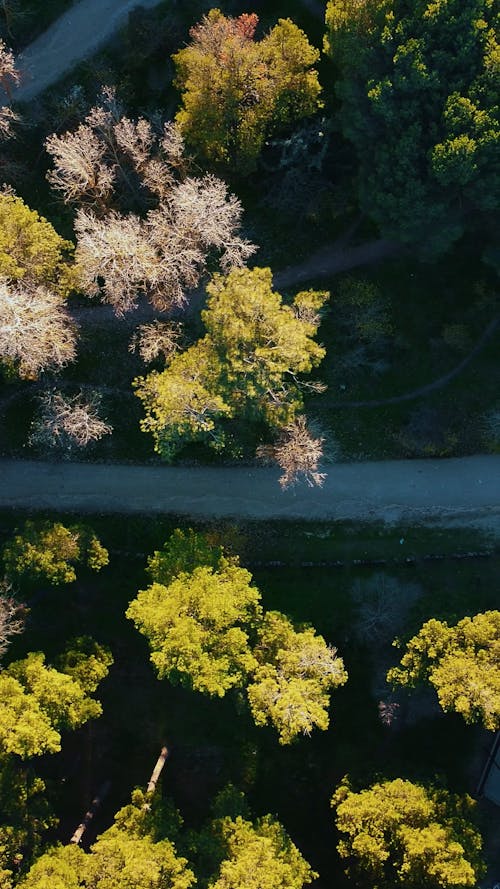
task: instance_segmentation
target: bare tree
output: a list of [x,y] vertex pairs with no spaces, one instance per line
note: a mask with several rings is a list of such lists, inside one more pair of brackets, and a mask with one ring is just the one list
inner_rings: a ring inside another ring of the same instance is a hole
[[68,397],[55,390],[41,396],[41,406],[39,415],[33,424],[30,442],[38,445],[50,447],[58,447],[65,450],[69,450],[74,447],[82,448],[112,432],[112,427],[99,417],[100,397],[97,392],[85,395],[81,392],[74,396]]
[[24,606],[19,604],[10,594],[10,587],[5,580],[0,583],[0,657],[3,656],[9,645],[11,637],[20,634],[24,628]]
[[[160,128],[158,124],[143,118],[133,121],[124,116],[113,91],[108,89],[101,104],[92,109],[76,132],[50,136],[45,144],[54,161],[54,168],[48,175],[49,182],[62,194],[64,201],[82,204],[76,217],[77,247],[76,256],[82,290],[93,296],[102,290],[104,298],[120,314],[135,307],[139,296],[144,293],[159,310],[184,303],[186,291],[198,285],[209,257],[218,258],[222,272],[244,264],[255,251],[255,246],[240,236],[242,208],[238,199],[229,192],[225,183],[210,174],[201,178],[188,177],[182,138],[174,124],[169,123]],[[139,209],[143,215],[121,211]]]
[[146,294],[157,309],[164,310],[185,302],[185,291],[197,286],[205,269],[208,256],[213,252],[219,253],[221,267],[226,271],[235,266],[242,266],[255,250],[253,245],[237,235],[242,211],[239,200],[228,193],[226,184],[208,175],[201,180],[189,179],[171,189],[170,196],[149,212],[144,220],[134,214],[123,215],[111,210],[101,219],[91,210],[79,209],[75,223],[77,238],[76,259],[81,285],[87,294],[96,295],[102,289],[105,301],[113,305],[118,315],[135,307],[140,293]]
[[149,363],[162,356],[167,363],[179,350],[182,333],[182,325],[175,322],[164,322],[156,320],[148,324],[140,325],[134,333],[129,346],[129,352],[137,352],[145,363]]
[[257,456],[263,460],[276,462],[284,472],[278,481],[283,490],[295,485],[300,479],[304,479],[310,487],[316,486],[321,487],[327,475],[318,470],[319,462],[323,455],[324,437],[315,438],[307,427],[307,419],[303,416],[299,416],[282,430],[280,436],[275,444],[262,446],[257,450]]
[[17,284],[9,286],[6,280],[0,280],[0,359],[13,364],[17,365],[20,376],[27,379],[36,379],[40,372],[48,368],[59,368],[74,360],[76,353],[76,328],[64,306],[63,298],[42,286]]
[[[11,98],[11,88],[19,83],[20,79],[20,74],[16,67],[13,53],[7,47],[2,39],[0,39],[0,87],[6,94],[9,99]],[[0,106],[0,138],[3,139],[9,138],[12,134],[11,126],[19,118],[8,105]]]
[[52,135],[46,140],[46,148],[53,157],[56,166],[48,173],[47,178],[52,187],[61,192],[66,203],[87,198],[90,203],[102,205],[113,190],[115,171],[105,160],[105,147],[93,130],[87,125],[81,124],[74,133],[68,132],[62,136]]

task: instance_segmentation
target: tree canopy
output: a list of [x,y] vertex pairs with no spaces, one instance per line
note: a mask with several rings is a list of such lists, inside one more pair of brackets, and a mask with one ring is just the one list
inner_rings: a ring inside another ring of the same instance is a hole
[[137,393],[147,412],[141,428],[154,434],[156,451],[169,460],[187,441],[204,441],[216,450],[224,447],[226,429],[223,420],[234,416],[252,421],[260,420],[278,428],[290,422],[304,404],[298,374],[308,373],[321,362],[326,350],[313,340],[320,323],[320,310],[329,296],[324,292],[310,291],[298,293],[291,306],[284,304],[281,295],[273,291],[271,269],[254,268],[253,270],[235,269],[226,276],[216,275],[207,286],[209,298],[201,317],[208,333],[183,353],[176,354],[162,373],[156,371],[135,381]]
[[247,689],[251,711],[257,725],[272,724],[278,731],[280,744],[287,744],[300,734],[309,736],[314,727],[326,730],[329,724],[328,710],[331,691],[347,682],[347,675],[342,660],[336,656],[336,650],[327,645],[323,637],[317,635],[313,627],[297,631],[290,620],[280,612],[270,611],[265,614],[258,631],[258,640],[253,652],[259,664]]
[[12,663],[0,673],[0,756],[15,754],[23,758],[60,751],[61,745],[61,730],[73,729],[100,715],[102,711],[100,703],[91,696],[98,684],[107,674],[112,658],[108,651],[94,643],[88,656],[77,647],[63,658],[62,670],[46,665],[44,653],[32,652],[26,658]]
[[403,0],[329,0],[326,14],[327,46],[338,72],[336,90],[342,104],[340,113],[344,135],[354,144],[359,162],[359,196],[363,207],[389,238],[418,246],[429,255],[446,250],[481,215],[497,209],[500,186],[499,158],[500,108],[498,100],[499,50],[498,37],[499,9],[493,0],[418,0],[410,5]]
[[469,820],[474,804],[472,798],[455,796],[444,790],[429,788],[399,778],[394,780],[381,782],[359,792],[352,791],[347,780],[343,782],[332,797],[332,805],[336,812],[336,826],[341,835],[338,850],[342,858],[348,859],[355,873],[369,880],[374,889],[399,886],[418,889],[425,885],[431,889],[474,887],[484,870],[479,855],[482,843],[480,835]]
[[311,67],[318,61],[319,53],[309,42],[305,34],[289,19],[280,19],[275,27],[260,40],[254,40],[258,17],[254,14],[244,14],[236,18],[225,17],[219,9],[213,9],[190,31],[191,43],[173,56],[177,71],[177,85],[182,95],[182,107],[175,118],[189,148],[193,149],[204,161],[222,165],[244,175],[254,169],[266,137],[273,131],[315,112],[320,106],[319,96],[321,89],[316,71]]
[[65,526],[61,523],[27,521],[23,529],[4,548],[3,556],[6,572],[9,577],[24,577],[31,580],[46,579],[52,584],[70,583],[76,580],[75,566],[80,565],[96,571],[107,565],[109,560],[108,553],[91,529],[81,525]]
[[218,828],[221,833],[226,850],[225,859],[222,863],[217,878],[210,882],[211,889],[285,889],[301,889],[305,885],[310,883],[318,876],[313,870],[290,839],[280,823],[270,816],[263,817],[253,824],[239,816],[233,819],[229,818],[222,819]]
[[0,191],[0,278],[7,279],[12,282],[20,282],[43,286],[61,296],[66,296],[73,284],[69,261],[73,248],[72,243],[60,237],[48,221],[26,205],[22,199],[11,193]]
[[453,626],[449,626],[446,622],[433,619],[426,622],[416,636],[409,640],[401,660],[401,665],[390,670],[387,677],[389,682],[410,687],[426,681],[436,689],[440,705],[445,712],[456,712],[463,716],[467,723],[481,722],[488,730],[498,730],[500,726],[500,611],[489,611],[472,617],[466,617]]
[[260,593],[251,583],[250,572],[235,565],[224,565],[217,571],[205,566],[196,568],[191,574],[180,574],[167,587],[156,583],[140,593],[127,609],[127,615],[149,640],[152,647],[151,660],[157,669],[159,677],[182,680],[196,690],[221,697],[232,687],[241,686],[254,665],[254,660],[249,647],[248,630],[258,617],[260,610]]
[[[260,591],[251,584],[252,574],[239,566],[237,557],[228,558],[221,547],[211,545],[199,534],[176,531],[160,552],[155,553],[149,564],[150,575],[161,580],[138,594],[127,609],[127,615],[149,642],[152,651],[151,658],[160,678],[166,678],[207,694],[222,697],[232,688],[245,688],[256,725],[270,724],[278,731],[280,744],[289,744],[300,734],[308,736],[315,727],[325,730],[329,723],[328,711],[331,691],[346,682],[347,675],[341,658],[311,626],[295,627],[289,618],[277,611],[262,612]],[[185,554],[188,571],[182,571],[182,559]]]

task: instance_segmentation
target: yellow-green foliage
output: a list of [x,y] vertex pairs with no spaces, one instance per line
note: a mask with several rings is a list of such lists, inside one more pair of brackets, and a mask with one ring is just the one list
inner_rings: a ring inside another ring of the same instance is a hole
[[223,444],[223,437],[216,427],[217,419],[231,414],[231,409],[217,391],[219,371],[219,365],[210,343],[204,339],[184,352],[175,356],[165,371],[161,373],[154,371],[145,378],[135,380],[136,391],[146,411],[146,417],[141,423],[142,431],[151,432],[155,439],[155,448],[166,460],[170,459],[185,441],[207,441],[212,448],[219,449]]
[[115,824],[100,836],[88,855],[74,846],[56,847],[46,852],[35,863],[19,885],[19,889],[133,889],[188,889],[195,881],[192,871],[188,869],[186,859],[178,856],[174,846],[167,839],[155,843],[149,835],[140,836],[131,831],[123,830]]
[[309,372],[320,363],[325,354],[325,349],[313,340],[320,322],[319,312],[329,296],[324,292],[309,291],[298,294],[292,306],[284,305],[281,295],[273,291],[271,270],[263,268],[233,270],[226,276],[216,275],[207,287],[209,298],[202,316],[207,332],[204,338],[173,359],[162,373],[155,372],[136,381],[137,393],[147,413],[141,428],[153,434],[157,451],[169,460],[184,442],[200,440],[219,450],[224,444],[224,428],[220,425],[225,417],[241,416],[253,420],[263,420],[275,428],[290,423],[303,405],[302,393],[294,379],[296,375]]
[[281,825],[270,816],[266,816],[254,824],[239,817],[234,819],[226,818],[221,821],[220,826],[226,850],[226,858],[221,864],[218,878],[210,883],[211,889],[268,889],[301,889],[305,884],[309,884],[318,876],[313,870],[290,839]]
[[6,572],[9,577],[25,576],[33,579],[44,578],[54,585],[62,583],[70,583],[76,580],[75,565],[84,565],[96,571],[108,564],[109,559],[107,551],[102,545],[92,531],[82,526],[74,526],[66,527],[60,523],[40,522],[27,521],[20,535],[16,535],[5,547],[3,554]]
[[258,18],[254,15],[243,15],[235,19],[226,17],[217,9],[213,9],[191,32],[192,42],[173,56],[177,71],[177,85],[181,91],[183,105],[175,118],[188,145],[207,161],[229,166],[241,174],[247,174],[254,169],[266,137],[272,130],[314,113],[320,106],[319,96],[321,89],[316,71],[311,67],[318,61],[319,53],[309,42],[305,34],[290,19],[283,19],[260,41],[253,40]]
[[389,682],[410,687],[427,680],[436,690],[442,710],[460,713],[468,723],[481,721],[486,729],[495,730],[500,729],[500,611],[490,611],[471,617],[466,617],[450,628],[446,622],[433,619],[424,624],[418,634],[408,642],[400,666],[390,669],[387,678]]
[[255,662],[250,650],[247,630],[256,620],[260,612],[260,593],[251,583],[251,574],[244,569],[229,564],[223,566],[216,572],[205,566],[196,568],[191,574],[181,574],[167,586],[156,583],[138,595],[128,608],[127,615],[149,640],[152,648],[151,660],[157,669],[160,678],[167,677],[187,682],[196,690],[221,697],[233,686],[241,686]]
[[[314,728],[327,729],[329,722],[328,711],[331,690],[346,683],[347,675],[342,661],[312,627],[296,628],[286,616],[276,611],[262,612],[260,591],[251,585],[252,575],[238,566],[237,557],[227,558],[221,548],[211,546],[199,535],[176,532],[150,562],[150,573],[166,582],[154,583],[131,602],[126,614],[150,643],[151,658],[159,677],[181,682],[198,691],[222,697],[232,688],[246,688],[252,714],[257,725],[271,724],[278,732],[280,743],[289,744],[300,734],[309,735]],[[181,571],[183,553],[191,571]]]
[[[98,717],[102,711],[101,704],[86,693],[95,690],[97,684],[107,673],[112,659],[108,651],[99,648],[94,657],[102,659],[99,671],[94,663],[89,666],[90,681],[80,681],[77,673],[69,675],[45,664],[45,656],[41,653],[31,653],[24,659],[13,663],[0,674],[0,756],[15,754],[24,757],[60,751],[61,729],[77,728],[90,719]],[[86,674],[85,664],[80,660],[80,673]]]
[[335,649],[329,648],[323,637],[317,635],[312,627],[297,632],[286,616],[278,612],[266,612],[258,633],[258,642],[253,652],[259,664],[248,687],[248,696],[252,714],[257,725],[272,724],[278,731],[280,744],[288,744],[300,734],[309,735],[315,727],[326,730],[329,724],[328,708],[330,701],[330,692],[347,681],[347,675],[341,659],[337,657]]
[[336,825],[342,837],[337,847],[341,857],[352,860],[355,872],[361,871],[373,889],[384,889],[388,886],[400,885],[409,889],[436,889],[444,887],[475,887],[483,871],[480,855],[482,843],[480,835],[469,821],[474,803],[469,796],[459,797],[442,790],[427,788],[403,779],[376,783],[370,788],[356,793],[351,790],[348,781],[344,781],[333,795],[332,804],[336,811]]
[[73,273],[68,262],[74,245],[60,237],[49,222],[27,206],[22,199],[7,193],[0,193],[0,277],[7,278],[13,281],[25,281],[35,284],[42,284],[54,291],[66,296],[74,286]]

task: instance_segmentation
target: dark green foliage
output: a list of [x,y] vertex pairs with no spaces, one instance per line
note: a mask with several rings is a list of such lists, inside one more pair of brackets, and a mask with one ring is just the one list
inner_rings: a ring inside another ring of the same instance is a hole
[[327,46],[338,72],[337,93],[342,102],[341,118],[344,135],[354,144],[359,159],[359,194],[362,205],[386,236],[417,246],[428,255],[442,253],[472,225],[478,213],[489,214],[497,208],[500,189],[498,75],[499,71],[498,6],[491,0],[417,0],[409,5],[403,0],[363,0],[357,4],[347,0],[330,0],[327,9]]

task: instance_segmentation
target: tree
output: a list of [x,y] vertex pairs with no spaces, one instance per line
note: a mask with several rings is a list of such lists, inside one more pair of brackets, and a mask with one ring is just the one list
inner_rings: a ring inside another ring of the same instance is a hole
[[462,715],[467,723],[482,722],[485,728],[493,731],[500,729],[500,611],[490,611],[470,617],[466,617],[450,628],[446,622],[433,619],[426,622],[416,636],[409,640],[399,666],[391,669],[387,676],[389,682],[411,688],[422,682],[429,682],[436,690],[440,704],[445,712],[456,712]]
[[75,845],[55,847],[44,853],[35,863],[19,885],[21,889],[73,889],[151,889],[187,889],[195,883],[194,875],[187,865],[187,860],[177,855],[175,848],[171,842],[165,839],[155,841],[150,835],[131,829],[130,818],[127,825],[121,824],[123,809],[116,816],[114,825],[102,834],[92,846],[90,854],[86,854]]
[[260,615],[260,593],[251,583],[251,574],[237,565],[223,563],[217,572],[207,566],[197,567],[191,574],[181,573],[166,586],[156,583],[139,593],[126,612],[127,617],[133,621],[137,629],[148,638],[152,649],[151,660],[158,672],[158,676],[183,683],[192,688],[222,698],[230,688],[242,685],[255,663],[250,649],[248,632]]
[[176,322],[165,322],[156,320],[150,323],[138,326],[130,342],[129,351],[133,353],[137,352],[142,360],[146,363],[150,363],[161,357],[167,364],[179,350],[182,337],[182,325]]
[[10,285],[4,280],[0,280],[0,358],[8,367],[15,368],[20,377],[27,379],[36,379],[43,370],[55,368],[59,369],[75,359],[76,355],[76,328],[64,306],[62,297],[42,286]]
[[189,528],[186,532],[176,528],[172,535],[164,545],[161,551],[155,551],[153,556],[148,558],[148,572],[154,582],[167,585],[178,576],[183,573],[191,574],[198,567],[207,566],[217,571],[225,564],[238,565],[238,557],[229,557],[222,546],[210,543],[205,534],[198,533]]
[[210,882],[211,889],[253,889],[258,886],[267,889],[301,889],[305,885],[310,883],[318,876],[313,870],[290,839],[281,824],[268,815],[258,820],[255,825],[239,816],[234,819],[224,817],[218,827],[221,833],[225,847],[225,859],[221,864],[217,878]]
[[46,146],[54,161],[54,168],[48,175],[51,185],[62,194],[64,201],[80,204],[75,223],[77,237],[76,261],[80,287],[90,296],[100,294],[120,314],[135,307],[139,294],[146,294],[157,308],[164,309],[185,302],[185,292],[198,284],[208,262],[216,259],[222,272],[244,264],[257,248],[240,236],[242,209],[240,202],[220,179],[209,175],[199,178],[187,176],[183,141],[174,125],[167,123],[162,129],[144,118],[134,121],[124,116],[113,89],[103,91],[101,104],[93,108],[76,131],[49,137]]
[[321,90],[316,71],[311,67],[318,61],[319,53],[309,42],[305,34],[290,19],[282,19],[260,42],[254,39],[258,18],[255,14],[229,18],[214,8],[190,31],[191,43],[173,56],[177,71],[177,86],[181,91],[183,104],[175,119],[187,143],[204,161],[222,165],[245,175],[253,170],[266,138],[272,132],[313,113],[321,106],[319,95]]
[[297,631],[287,616],[275,611],[266,612],[258,631],[258,640],[253,653],[259,665],[254,672],[247,689],[251,711],[257,725],[272,724],[278,731],[280,744],[288,744],[300,734],[309,736],[314,726],[326,731],[329,724],[328,708],[330,700],[329,692],[347,682],[347,675],[342,660],[336,656],[336,650],[327,645],[323,637],[317,636],[313,627]]
[[49,222],[27,206],[18,196],[4,190],[0,195],[0,278],[26,286],[41,286],[64,297],[73,289],[72,269],[69,264],[73,247],[72,243],[60,237]]
[[4,655],[8,648],[11,637],[20,634],[24,628],[24,606],[19,604],[13,597],[9,595],[9,584],[0,584],[0,658]]
[[315,726],[325,730],[329,725],[328,709],[330,692],[348,679],[342,661],[315,630],[307,626],[296,628],[285,615],[275,611],[262,612],[260,591],[251,585],[252,575],[239,566],[237,557],[226,557],[224,550],[190,530],[187,535],[177,530],[164,547],[149,560],[148,569],[155,582],[132,601],[126,614],[149,642],[158,676],[210,695],[222,697],[232,688],[246,688],[251,711],[257,725],[271,724],[278,730],[280,743],[288,744],[300,734],[309,735]]
[[265,445],[258,447],[257,456],[266,462],[275,461],[279,466],[283,473],[279,480],[281,487],[285,490],[303,478],[310,487],[316,486],[321,487],[327,474],[319,472],[319,462],[323,454],[324,437],[314,438],[307,426],[307,419],[303,416],[299,416],[281,430],[277,441],[272,445]]
[[30,438],[30,443],[43,447],[58,448],[68,452],[74,447],[81,448],[85,447],[92,442],[100,440],[103,436],[112,433],[112,427],[100,418],[98,412],[101,400],[99,393],[94,392],[86,395],[81,392],[71,397],[65,396],[56,390],[44,392],[40,399],[40,413],[33,423]]
[[43,578],[55,585],[62,583],[70,583],[76,580],[75,565],[81,565],[97,572],[109,562],[108,552],[91,530],[81,525],[65,526],[59,523],[27,521],[21,533],[16,535],[5,547],[3,554],[6,572],[9,577],[21,576],[33,580]]
[[97,682],[107,674],[112,658],[106,649],[95,646],[92,663],[88,669],[83,656],[73,675],[46,665],[44,655],[39,652],[29,654],[25,659],[11,663],[0,675],[0,757],[16,754],[23,758],[57,752],[61,749],[61,729],[74,729],[99,716],[102,711],[101,704],[89,695],[97,689]]
[[162,372],[153,371],[145,378],[139,377],[134,382],[136,393],[142,402],[147,416],[141,421],[141,430],[151,432],[155,441],[155,450],[166,460],[171,460],[185,443],[198,441],[206,443],[214,450],[221,450],[224,446],[224,432],[219,425],[222,418],[232,415],[231,407],[217,391],[220,368],[218,358],[209,341],[205,338],[173,358],[168,367]]
[[[10,95],[11,87],[17,85],[20,80],[20,74],[16,67],[14,56],[11,50],[5,45],[4,41],[0,38],[0,87],[7,95],[10,100]],[[0,139],[4,139],[8,138],[12,135],[11,124],[18,119],[16,115],[9,106],[0,106]]]
[[319,312],[328,297],[327,293],[310,291],[297,294],[292,306],[284,305],[280,294],[273,292],[271,269],[251,269],[234,269],[226,278],[217,274],[207,288],[209,298],[202,316],[207,332],[204,338],[174,357],[163,373],[155,372],[136,381],[137,394],[144,404],[146,415],[141,428],[154,434],[156,451],[169,460],[186,441],[204,441],[217,450],[224,446],[225,432],[223,420],[234,415],[252,421],[264,421],[274,428],[290,423],[303,404],[301,388],[319,389],[317,384],[299,382],[298,373],[309,373],[323,358],[325,350],[313,340],[320,322]]
[[426,254],[442,253],[482,216],[484,222],[494,212],[500,185],[498,158],[499,133],[498,76],[498,11],[492,0],[449,0],[437,3],[419,2],[408,4],[402,0],[330,0],[327,7],[327,46],[338,72],[336,90],[341,102],[341,123],[345,137],[353,143],[359,161],[359,195],[362,208],[376,221],[385,236],[417,246]]
[[399,778],[394,780],[381,782],[359,792],[352,791],[348,781],[344,780],[332,797],[332,805],[336,812],[336,826],[341,835],[338,850],[342,858],[349,859],[349,869],[369,880],[374,889],[401,886],[418,889],[425,885],[429,889],[475,887],[484,870],[480,857],[482,843],[480,835],[469,820],[475,802],[469,796],[459,797],[432,787],[428,788]]

